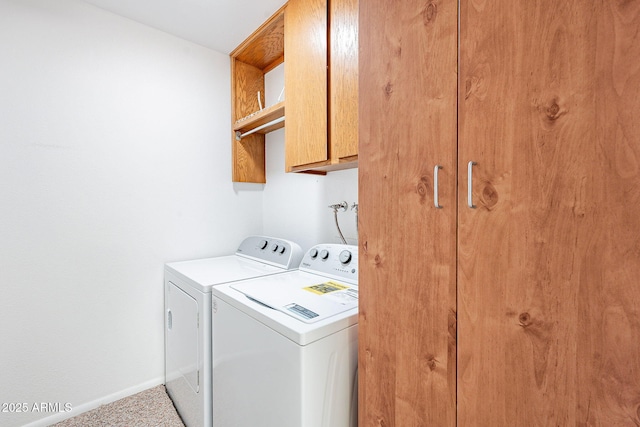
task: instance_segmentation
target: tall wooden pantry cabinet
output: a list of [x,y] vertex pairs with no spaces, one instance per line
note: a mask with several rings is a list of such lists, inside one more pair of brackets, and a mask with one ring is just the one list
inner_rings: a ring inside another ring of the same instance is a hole
[[640,426],[640,1],[604,0],[410,0],[399,3],[382,0],[360,1],[359,114],[359,184],[360,224],[359,415],[361,427],[458,426]]

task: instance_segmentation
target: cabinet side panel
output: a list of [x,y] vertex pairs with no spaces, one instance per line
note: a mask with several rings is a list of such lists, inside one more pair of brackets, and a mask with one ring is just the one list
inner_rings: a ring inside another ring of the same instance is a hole
[[[456,201],[457,1],[404,1],[401,6],[385,0],[360,1],[359,18],[360,55],[359,60],[359,233],[360,256],[359,345],[359,421],[361,426],[455,426],[455,406],[456,374],[455,277]],[[443,167],[439,171],[439,209],[434,206],[434,168],[437,164]]]
[[264,107],[264,75],[261,69],[232,58],[233,64],[232,72],[233,90],[234,114],[233,118],[234,122],[243,118],[260,110],[260,105],[258,102],[258,93],[260,91],[261,101]]
[[327,143],[327,0],[290,0],[285,11],[285,75],[286,109],[285,144],[285,159],[286,169],[290,171],[295,166],[328,160]]
[[[460,130],[459,267],[459,373],[459,426],[623,426],[640,425],[640,248],[640,48],[637,37],[640,26],[640,2],[558,2],[549,0],[480,2],[461,0]],[[473,199],[477,209],[466,208],[466,162],[476,161],[473,171]]]
[[237,141],[234,134],[232,137],[233,175],[233,182],[266,183],[265,152],[265,136],[262,134],[255,134],[245,137],[241,141]]
[[[244,118],[260,110],[258,99],[258,92],[260,92],[261,100],[264,107],[264,76],[261,70],[232,57],[232,128],[236,121]],[[264,135],[254,134],[237,141],[232,131],[232,181],[237,182],[247,182],[264,183],[266,179],[265,166],[265,154]]]
[[358,0],[331,0],[330,7],[330,16],[329,97],[329,142],[330,157],[333,163],[337,163],[348,157],[357,156],[358,152]]

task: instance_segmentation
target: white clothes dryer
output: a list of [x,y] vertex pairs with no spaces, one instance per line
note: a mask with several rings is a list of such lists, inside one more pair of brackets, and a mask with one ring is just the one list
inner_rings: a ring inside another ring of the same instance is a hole
[[214,427],[357,427],[357,374],[358,258],[356,246],[332,244],[315,245],[306,253],[298,270],[279,275],[259,278],[217,286],[212,291],[213,305]]
[[211,290],[214,286],[258,277],[281,274],[291,269],[297,269],[303,254],[299,245],[287,240],[261,236],[249,236],[241,243],[234,255],[170,263],[166,264],[164,272],[165,292],[165,381],[167,391],[186,426],[191,427],[212,427],[212,379]]

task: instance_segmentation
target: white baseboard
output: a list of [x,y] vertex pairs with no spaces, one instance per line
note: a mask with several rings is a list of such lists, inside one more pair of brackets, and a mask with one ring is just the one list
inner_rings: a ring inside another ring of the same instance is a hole
[[143,391],[164,383],[164,376],[162,376],[138,385],[103,397],[77,406],[74,406],[70,412],[62,413],[58,413],[22,426],[24,427],[46,427],[69,418],[71,418],[99,407],[99,406],[107,404]]

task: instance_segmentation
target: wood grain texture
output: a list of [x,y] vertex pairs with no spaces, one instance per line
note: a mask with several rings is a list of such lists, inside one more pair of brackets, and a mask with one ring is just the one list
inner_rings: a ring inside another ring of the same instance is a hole
[[[235,131],[247,132],[277,119],[285,117],[285,102],[280,102],[263,109],[247,118],[238,120],[235,123],[232,128]],[[283,127],[286,122],[282,121],[257,132],[264,134]]]
[[265,135],[261,134],[254,134],[246,137],[239,141],[235,141],[235,133],[232,138],[233,150],[233,182],[266,183],[265,158]]
[[[260,69],[232,58],[231,63],[232,91],[231,95],[232,113],[232,127],[237,120],[247,116],[259,110],[257,95],[258,91],[264,94],[264,74]],[[232,129],[231,143],[232,147],[232,181],[237,182],[249,182],[264,183],[266,179],[264,135],[251,135],[240,142],[236,141],[235,134]]]
[[285,129],[285,169],[290,172],[293,166],[328,160],[327,138],[327,0],[289,0],[285,13],[285,80],[287,111],[287,125]]
[[[451,0],[402,2],[402,7],[385,0],[360,1],[359,18],[360,55],[359,60],[359,248],[360,252],[359,347],[359,426],[364,427],[396,427],[455,426],[456,364],[456,269],[455,264],[456,212],[456,121],[457,1]],[[433,172],[435,164],[441,164],[439,193],[442,209],[435,209],[433,202]]]
[[260,69],[248,64],[234,60],[232,70],[232,87],[233,91],[232,98],[234,107],[233,112],[233,120],[234,122],[260,110],[257,95],[259,91],[261,95],[261,101],[264,102],[264,75]]
[[229,55],[233,58],[260,69],[264,73],[283,62],[284,58],[284,12],[285,6],[273,15]]
[[358,0],[331,0],[329,10],[329,157],[333,164],[343,162],[345,158],[353,157],[358,155],[358,13]]
[[[640,216],[640,42],[640,1],[568,1],[461,0],[459,114],[459,168],[458,313],[458,426],[640,426]],[[475,160],[473,196],[477,209],[466,208],[466,163]]]
[[[264,74],[283,62],[284,58],[284,5],[230,54],[231,69],[232,155],[232,181],[237,182],[249,182],[262,183],[266,182],[264,135],[252,135],[240,141],[235,139],[236,122],[259,111],[258,92],[264,106],[265,94]],[[285,124],[282,123],[268,130],[278,129]],[[250,120],[243,123],[248,124],[256,120]]]

